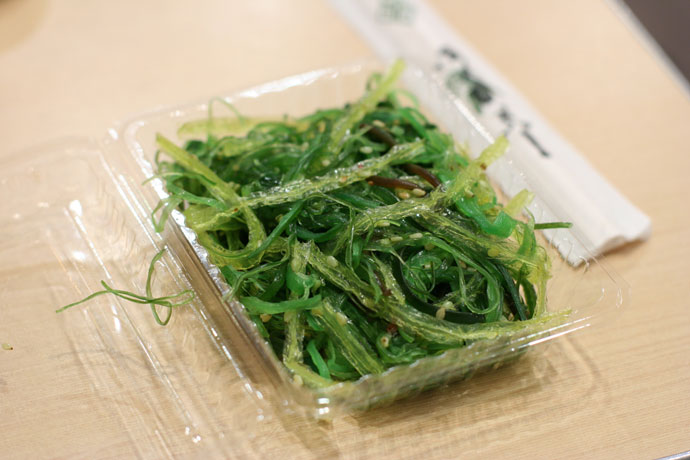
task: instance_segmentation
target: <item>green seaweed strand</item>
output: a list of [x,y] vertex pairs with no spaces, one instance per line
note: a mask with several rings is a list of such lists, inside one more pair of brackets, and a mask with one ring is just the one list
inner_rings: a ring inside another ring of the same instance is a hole
[[[105,281],[101,281],[101,285],[105,288],[103,290],[95,292],[81,300],[64,306],[56,310],[56,313],[60,313],[70,308],[84,303],[96,297],[107,294],[111,294],[124,300],[134,303],[150,305],[151,310],[155,320],[159,325],[164,326],[168,324],[171,318],[173,308],[188,304],[193,300],[194,294],[191,290],[187,289],[171,296],[154,297],[152,293],[152,280],[156,263],[163,256],[165,249],[161,249],[151,260],[148,270],[146,282],[146,295],[142,296],[129,291],[113,289]],[[160,317],[156,308],[157,306],[165,308],[167,310],[165,318]],[[176,302],[171,301],[182,298]]]

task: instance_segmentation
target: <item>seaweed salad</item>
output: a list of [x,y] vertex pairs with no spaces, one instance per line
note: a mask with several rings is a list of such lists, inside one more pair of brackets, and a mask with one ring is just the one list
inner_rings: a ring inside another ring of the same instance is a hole
[[[385,74],[372,74],[360,99],[341,107],[322,109],[296,119],[288,115],[274,120],[247,118],[238,113],[232,118],[211,117],[182,125],[178,133],[189,140],[181,146],[158,134],[157,177],[164,181],[168,195],[153,212],[158,231],[174,208],[183,212],[186,222],[230,286],[233,299],[241,303],[257,329],[297,382],[316,389],[384,371],[478,341],[540,327],[554,315],[546,313],[546,286],[551,265],[545,249],[536,241],[535,230],[569,225],[564,223],[537,224],[525,208],[533,196],[524,190],[502,205],[484,172],[509,146],[502,136],[472,160],[461,145],[422,114],[413,95],[395,86],[405,66],[397,60]],[[174,309],[169,298],[150,299],[152,308]],[[147,296],[133,297],[146,304]]]

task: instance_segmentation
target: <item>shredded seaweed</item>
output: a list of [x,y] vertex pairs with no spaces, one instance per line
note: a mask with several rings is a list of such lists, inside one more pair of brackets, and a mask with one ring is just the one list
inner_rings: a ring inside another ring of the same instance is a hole
[[[190,303],[194,297],[194,293],[190,290],[185,290],[173,295],[158,297],[154,297],[152,293],[152,281],[156,263],[162,258],[165,248],[157,253],[152,259],[148,269],[145,290],[145,295],[139,295],[130,291],[114,289],[102,280],[101,283],[104,289],[93,293],[81,300],[62,307],[56,310],[56,313],[60,313],[68,309],[86,302],[96,297],[107,294],[111,294],[122,299],[133,303],[150,305],[151,310],[155,320],[159,325],[164,326],[168,324],[171,318],[173,309]],[[163,318],[159,315],[157,307],[163,308],[166,313]]]
[[[177,134],[191,139],[181,146],[160,135],[156,138],[159,150],[171,160],[157,158],[157,177],[164,181],[169,194],[152,213],[158,230],[174,208],[180,210],[227,281],[264,338],[293,375],[295,383],[320,388],[374,374],[480,340],[530,333],[564,316],[547,312],[545,291],[551,265],[544,248],[537,243],[534,230],[570,226],[561,222],[536,224],[525,210],[533,195],[524,190],[503,206],[483,172],[507,149],[507,141],[501,137],[473,160],[454,139],[428,120],[409,95],[413,106],[404,106],[395,85],[405,65],[398,60],[386,75],[373,75],[362,98],[343,107],[320,110],[296,120],[286,116],[276,121],[243,117],[221,118],[213,117],[184,124]],[[107,292],[131,301],[151,304],[158,323],[167,324],[173,305],[172,301],[185,294],[153,299],[148,281],[146,297],[106,288],[62,310]],[[168,308],[168,316],[161,320],[154,309],[156,305]]]

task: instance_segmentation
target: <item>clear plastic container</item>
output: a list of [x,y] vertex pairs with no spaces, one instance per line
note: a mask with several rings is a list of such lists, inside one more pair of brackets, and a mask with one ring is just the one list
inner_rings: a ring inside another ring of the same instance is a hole
[[[177,407],[175,427],[193,440],[202,427],[225,426],[226,430],[213,443],[232,436],[239,451],[272,425],[259,423],[266,412],[302,413],[328,418],[386,403],[514,361],[528,350],[542,349],[545,342],[590,325],[592,320],[620,308],[628,292],[625,283],[598,260],[591,259],[576,267],[567,264],[545,240],[540,241],[548,248],[553,265],[547,291],[549,311],[571,309],[568,321],[535,333],[473,344],[404,366],[321,391],[296,386],[237,302],[224,302],[228,287],[179,213],[174,214],[161,235],[154,232],[149,215],[165,192],[160,181],[143,182],[152,176],[156,132],[178,142],[176,131],[183,122],[208,116],[208,101],[151,111],[110,130],[103,140],[72,139],[45,146],[4,165],[2,189],[17,200],[0,204],[10,221],[6,229],[9,243],[1,249],[4,259],[24,260],[29,250],[34,260],[58,261],[60,269],[37,274],[47,284],[54,307],[73,302],[100,288],[99,280],[104,279],[114,287],[143,292],[148,264],[160,247],[169,248],[155,273],[154,293],[169,293],[192,288],[197,296],[191,305],[177,309],[168,327],[157,326],[147,308],[104,296],[54,317],[66,341],[79,347],[108,350],[92,362],[83,357],[83,370],[98,387],[115,398],[122,391],[128,403],[119,409],[128,429],[149,431],[159,396],[151,397],[149,392],[160,392]],[[371,72],[386,67],[374,61],[296,75],[222,97],[245,115],[261,117],[297,116],[358,99]],[[489,142],[489,137],[461,102],[444,90],[443,86],[417,68],[408,66],[403,83],[417,95],[425,111],[476,156]],[[509,153],[492,168],[510,168],[517,186],[529,188],[529,178],[513,165]],[[128,388],[128,374],[142,372],[144,366],[150,381],[150,388]],[[532,209],[538,221],[545,216],[568,220],[567,212],[548,210],[537,200]],[[152,443],[149,452],[137,442],[139,454],[165,455],[170,442]],[[37,245],[12,247],[12,239],[26,238],[27,227],[34,229]],[[251,437],[232,432],[232,426],[244,427],[251,418]],[[573,237],[565,230],[561,237],[561,253]],[[223,105],[214,103],[214,113],[222,115]],[[41,221],[40,228],[25,223]],[[132,354],[139,357],[138,363],[130,361]],[[533,367],[538,358],[524,364]]]

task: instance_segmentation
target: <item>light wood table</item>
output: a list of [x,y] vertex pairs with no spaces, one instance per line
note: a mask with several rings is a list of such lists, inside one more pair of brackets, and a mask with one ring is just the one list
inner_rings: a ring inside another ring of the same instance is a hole
[[[496,404],[501,393],[488,385],[504,388],[523,370],[519,366],[478,382],[426,394],[368,415],[344,418],[326,426],[267,419],[258,437],[233,444],[230,435],[242,432],[245,421],[229,418],[214,441],[184,436],[183,427],[165,425],[165,415],[175,403],[154,407],[162,422],[154,425],[132,424],[142,413],[97,395],[98,384],[76,369],[73,359],[59,359],[62,345],[51,336],[70,321],[35,311],[51,311],[57,301],[22,281],[55,269],[55,260],[33,265],[11,250],[13,245],[27,245],[28,240],[0,239],[0,342],[10,343],[14,350],[0,350],[0,458],[115,458],[123,456],[250,456],[374,458],[532,458],[655,458],[690,450],[690,295],[690,215],[687,202],[690,165],[690,100],[605,1],[550,0],[431,1],[461,34],[485,55],[600,172],[653,219],[653,238],[607,255],[609,263],[631,286],[632,297],[613,324],[600,324],[548,348],[544,359],[548,364],[534,384],[515,391],[508,403]],[[69,135],[100,137],[113,122],[161,105],[193,100],[310,69],[345,63],[372,54],[366,44],[326,3],[317,1],[116,1],[0,0],[0,165],[15,161],[24,148]],[[146,395],[147,385],[135,379],[127,383]],[[3,202],[17,197],[2,195]]]

